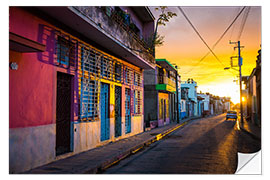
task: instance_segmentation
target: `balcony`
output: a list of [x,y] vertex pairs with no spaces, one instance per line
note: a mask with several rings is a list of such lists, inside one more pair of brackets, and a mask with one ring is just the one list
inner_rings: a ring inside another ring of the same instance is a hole
[[173,93],[176,93],[176,83],[171,79],[165,76],[163,76],[159,75],[157,79],[158,80],[158,84],[156,84],[156,88],[157,90],[166,91]]
[[[38,9],[48,14],[52,17],[63,23],[74,30],[85,36],[99,45],[104,48],[123,59],[143,69],[154,69],[155,65],[155,60],[149,49],[144,41],[140,37],[136,32],[136,28],[134,25],[130,27],[126,25],[121,17],[115,11],[111,10],[106,7],[82,6],[75,6],[71,7],[38,7]],[[138,10],[145,14],[145,21],[154,21],[150,16],[145,7],[132,7],[138,11]]]

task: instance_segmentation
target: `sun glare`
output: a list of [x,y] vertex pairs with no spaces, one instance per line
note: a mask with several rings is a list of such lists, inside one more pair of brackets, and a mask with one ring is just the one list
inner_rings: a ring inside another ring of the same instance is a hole
[[218,83],[214,85],[215,84],[211,84],[207,85],[208,84],[202,85],[198,84],[198,91],[202,91],[204,93],[208,92],[214,95],[216,95],[222,97],[226,96],[227,97],[231,97],[231,101],[235,104],[240,102],[239,86],[236,83],[230,82],[227,81],[227,82]]

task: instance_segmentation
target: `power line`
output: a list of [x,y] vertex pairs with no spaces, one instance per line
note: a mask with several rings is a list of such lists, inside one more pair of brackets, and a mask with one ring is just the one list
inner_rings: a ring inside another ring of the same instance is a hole
[[[231,23],[226,29],[220,37],[212,47],[213,50],[222,39],[232,26],[236,21],[246,7],[243,7],[241,10],[233,20]],[[187,72],[183,74],[187,74],[189,73],[196,67],[208,56],[211,51],[209,51],[202,57],[204,58],[201,58],[197,64]]]
[[251,7],[248,7],[246,10],[244,15],[243,16],[242,22],[240,28],[239,34],[237,40],[239,41],[241,37],[245,24],[250,11]]
[[[235,22],[232,27],[232,31],[231,32],[229,40],[230,39],[231,41],[232,37],[232,36],[234,32],[235,27],[235,25],[236,27]],[[238,15],[240,11],[240,7],[236,9],[234,14],[236,14],[232,17],[237,16],[237,13]]]
[[219,59],[216,55],[208,45],[204,39],[202,37],[195,27],[186,15],[183,10],[179,7],[178,8],[183,15],[191,26],[196,33],[203,42],[214,56],[223,66],[225,66]]

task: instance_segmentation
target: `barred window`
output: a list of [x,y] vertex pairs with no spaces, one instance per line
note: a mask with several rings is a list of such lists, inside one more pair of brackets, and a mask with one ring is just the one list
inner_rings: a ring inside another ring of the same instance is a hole
[[98,115],[98,86],[97,81],[89,80],[91,79],[82,78],[81,83],[81,93],[80,112],[80,116],[81,120],[93,120],[97,119]]
[[88,48],[83,46],[81,49],[81,68],[82,70],[87,72],[94,73],[96,76],[99,73],[101,57],[101,54],[92,49]]
[[101,61],[101,77],[111,80],[112,80],[113,70],[113,60],[106,56],[102,56]]
[[134,90],[134,114],[141,114],[142,112],[142,105],[141,101],[142,97],[141,97],[142,95],[140,90]]
[[57,41],[56,49],[57,55],[57,63],[66,67],[75,66],[76,60],[76,44],[74,43],[70,40],[63,38],[65,37],[58,36]]
[[125,83],[130,84],[132,84],[133,80],[133,76],[132,69],[126,67],[125,70]]
[[142,84],[142,79],[140,74],[135,72],[134,73],[134,85],[139,86],[143,85]]
[[116,62],[115,65],[115,81],[119,81],[122,82],[122,68],[121,64]]

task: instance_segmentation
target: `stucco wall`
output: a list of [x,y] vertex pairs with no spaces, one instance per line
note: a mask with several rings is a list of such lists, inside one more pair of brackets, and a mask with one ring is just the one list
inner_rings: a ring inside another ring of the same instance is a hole
[[[43,20],[19,8],[14,7],[10,9],[10,31],[17,34],[35,41],[42,43],[46,45],[46,51],[42,53],[21,53],[10,51],[10,62],[16,62],[18,65],[18,70],[9,70],[9,129],[9,152],[10,162],[9,164],[11,173],[16,173],[28,170],[35,167],[43,165],[52,161],[70,156],[79,153],[115,140],[114,135],[114,125],[115,121],[114,116],[114,82],[108,82],[110,85],[110,140],[103,142],[100,141],[100,121],[90,122],[78,122],[78,80],[77,73],[68,69],[61,68],[49,63],[51,54],[54,50],[50,43],[54,43],[53,39],[43,40],[40,27],[46,26],[59,29]],[[74,75],[72,86],[74,101],[71,106],[72,112],[71,120],[74,125],[72,133],[73,138],[71,144],[73,143],[73,152],[58,156],[55,155],[56,135],[56,97],[57,71],[68,73]],[[124,84],[122,90],[122,135],[119,139],[131,136],[139,133],[143,131],[143,116],[142,114],[131,117],[131,133],[125,135],[124,100]],[[123,61],[122,63],[138,71],[140,69]],[[42,58],[46,58],[46,61],[42,61]],[[143,87],[138,88],[143,91]],[[43,29],[45,32],[49,29]],[[129,87],[133,90],[135,87]]]
[[9,129],[9,173],[15,173],[25,171],[43,164],[49,163],[55,159],[55,133],[56,127],[54,123],[49,125],[45,125],[32,127],[20,128],[15,128]]
[[154,121],[158,119],[158,100],[158,92],[156,91],[144,91],[144,117],[145,121],[147,124],[147,126],[150,121]]

